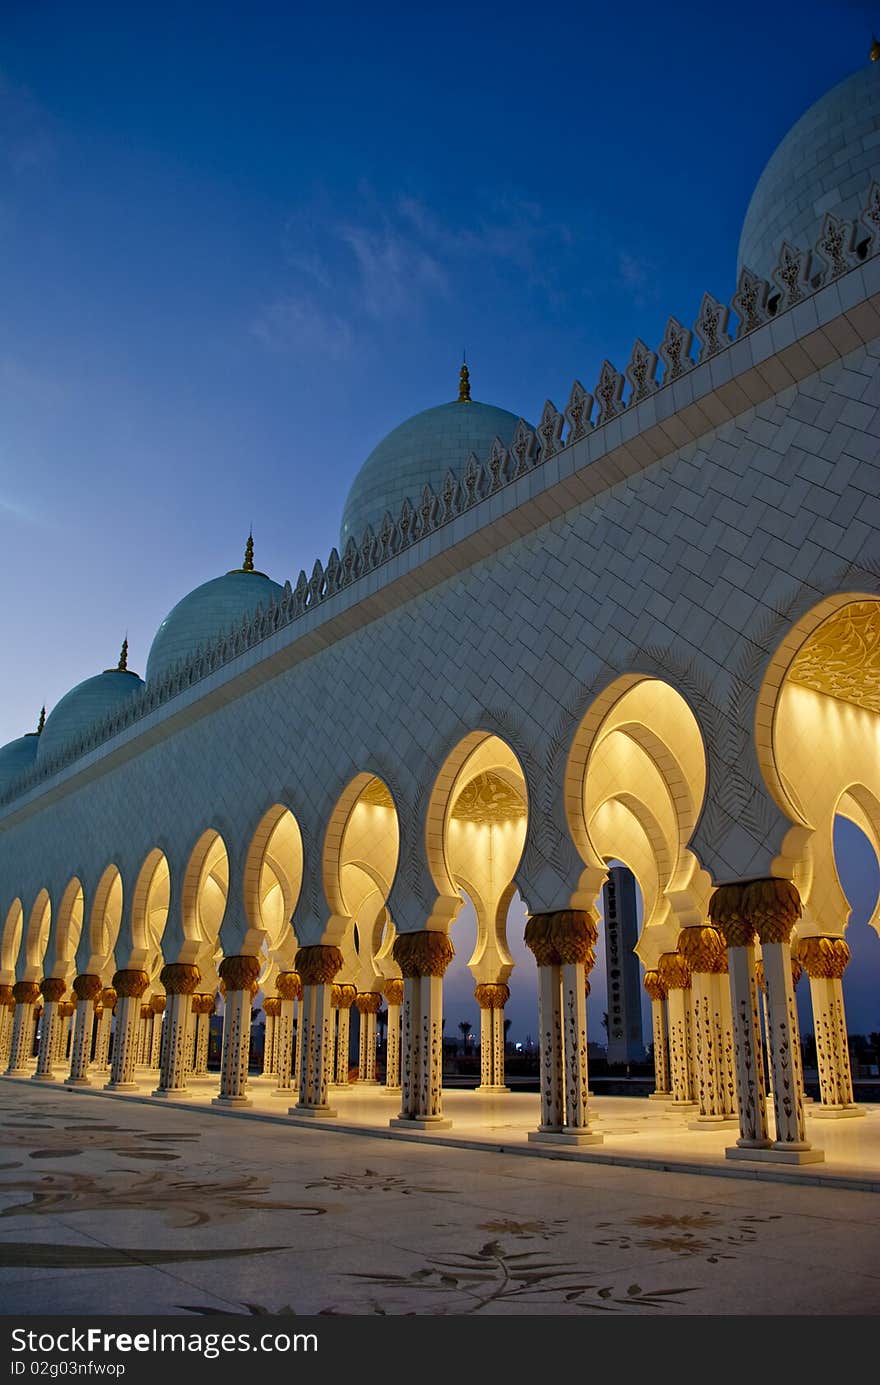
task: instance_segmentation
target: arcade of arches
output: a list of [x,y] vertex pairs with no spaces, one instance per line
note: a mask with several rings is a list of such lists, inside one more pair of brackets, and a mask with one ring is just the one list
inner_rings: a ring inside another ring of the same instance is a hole
[[[266,1020],[262,1085],[300,1117],[332,1117],[353,1080],[348,1054],[355,1012],[359,1035],[357,1084],[376,1091],[376,1119],[407,1129],[442,1129],[443,976],[454,950],[456,916],[466,896],[476,912],[476,945],[468,961],[481,1014],[479,1091],[505,1099],[504,1007],[517,980],[508,937],[508,917],[532,812],[526,773],[510,746],[496,734],[476,729],[452,749],[430,789],[423,846],[438,898],[422,931],[398,931],[388,905],[399,864],[401,829],[391,788],[373,773],[360,773],[345,787],[326,824],[317,869],[331,912],[321,944],[300,946],[295,932],[308,858],[294,805],[270,805],[254,829],[241,866],[209,823],[178,873],[157,846],[127,881],[111,859],[90,896],[74,875],[60,897],[10,898],[0,919],[0,1054],[7,1076],[185,1100],[201,1084],[215,1081],[218,1104],[248,1105],[251,1004],[259,991]],[[644,911],[637,952],[652,1010],[656,1098],[694,1129],[731,1125],[730,1157],[810,1162],[824,1157],[808,1138],[795,986],[809,986],[821,1092],[810,1116],[839,1119],[863,1114],[853,1098],[844,995],[849,905],[836,868],[832,832],[838,815],[855,822],[880,855],[880,601],[855,595],[828,599],[791,628],[770,661],[758,703],[753,749],[769,789],[790,825],[768,879],[713,881],[691,847],[699,819],[712,805],[704,743],[705,730],[687,696],[656,676],[626,675],[607,687],[587,710],[572,740],[558,789],[582,867],[566,909],[528,917],[525,937],[538,969],[540,1090],[531,1140],[583,1145],[604,1138],[591,1112],[587,1065],[587,996],[599,925],[595,906],[610,861],[625,863],[638,882]],[[249,928],[236,955],[224,955],[223,920],[232,897],[241,900]],[[213,1014],[223,1014],[220,1077],[208,1075],[208,1028]],[[386,1064],[377,1072],[377,1018],[387,1004]],[[870,924],[880,933],[880,900]]]

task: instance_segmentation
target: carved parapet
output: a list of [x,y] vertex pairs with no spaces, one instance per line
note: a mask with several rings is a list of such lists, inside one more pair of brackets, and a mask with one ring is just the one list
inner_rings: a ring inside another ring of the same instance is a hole
[[276,990],[280,999],[292,1001],[302,999],[302,980],[296,971],[280,972],[276,980]]
[[117,991],[112,987],[105,987],[101,992],[101,1002],[104,1009],[109,1008],[115,1013],[117,998]]
[[402,1004],[404,997],[404,989],[403,980],[398,978],[393,978],[384,982],[382,988],[383,993],[389,1006]]
[[45,1001],[50,1002],[60,1002],[62,999],[67,989],[67,984],[63,979],[57,978],[45,978],[40,982],[39,989],[40,993]]
[[227,991],[250,991],[252,995],[256,992],[261,966],[261,958],[250,955],[234,955],[223,959],[218,970]]
[[646,992],[652,1001],[657,1000],[664,1000],[666,993],[666,988],[660,978],[659,970],[654,969],[649,969],[644,972],[643,985]]
[[355,1003],[356,1007],[361,1015],[370,1014],[376,1014],[381,1007],[382,1001],[382,993],[371,991],[356,993]]
[[101,994],[101,980],[99,975],[85,973],[77,975],[73,982],[73,991],[78,1001],[97,1001]]
[[850,949],[842,937],[814,936],[798,939],[797,960],[811,979],[841,979],[850,958]]
[[726,950],[724,941],[716,928],[707,925],[682,928],[678,941],[678,950],[687,962],[692,972],[718,974],[726,969]]
[[588,970],[592,969],[595,959],[593,950],[598,937],[598,926],[596,918],[586,910],[563,910],[529,916],[525,931],[525,942],[535,956],[537,966],[560,965],[581,962]]
[[454,955],[454,945],[448,935],[437,931],[426,930],[417,932],[399,934],[394,942],[392,952],[394,960],[400,967],[404,978],[427,976],[442,977]]
[[[164,965],[160,974],[160,980],[167,994],[180,994],[189,995],[194,993],[202,975],[195,964],[174,963]],[[158,997],[153,997],[154,1002]]]
[[687,961],[681,954],[668,952],[661,955],[659,959],[658,970],[660,980],[667,991],[678,989],[688,989],[691,984],[691,971]]
[[344,960],[343,955],[338,947],[327,945],[313,945],[300,948],[295,955],[295,969],[304,985],[330,984],[343,965]]
[[338,1009],[350,1009],[357,999],[357,987],[348,983],[334,983],[331,988],[331,1005]]
[[115,972],[111,986],[119,997],[128,997],[141,998],[149,983],[149,977],[145,971],[132,969],[126,969]]
[[269,997],[264,1000],[263,1007],[264,1012],[267,1017],[275,1018],[280,1014],[281,1004],[281,998],[276,996],[274,997]]
[[474,996],[481,1009],[503,1009],[510,997],[509,987],[503,983],[480,983],[475,986]]

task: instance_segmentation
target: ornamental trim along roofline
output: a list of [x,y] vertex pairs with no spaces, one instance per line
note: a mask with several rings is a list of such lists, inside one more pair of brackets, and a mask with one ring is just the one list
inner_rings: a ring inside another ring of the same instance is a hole
[[[647,400],[656,399],[702,365],[718,362],[744,338],[775,322],[880,255],[880,182],[873,181],[857,225],[825,213],[813,251],[782,244],[771,284],[743,268],[730,307],[705,293],[692,331],[671,316],[656,354],[637,338],[624,374],[605,359],[592,395],[576,379],[562,413],[547,399],[535,431],[520,418],[509,449],[496,437],[483,463],[472,452],[460,475],[447,471],[439,496],[427,485],[415,502],[405,499],[396,522],[387,511],[377,535],[369,525],[358,544],[350,537],[341,556],[334,546],[325,565],[316,559],[310,577],[301,569],[295,585],[285,582],[281,600],[260,608],[175,665],[161,681],[125,701],[118,710],[104,716],[68,744],[21,773],[0,796],[0,826],[10,825],[11,815],[2,811],[21,797],[272,636],[302,618],[339,593],[354,588],[408,550],[468,512],[485,507],[487,525],[495,518],[491,501],[520,480],[572,448],[620,426],[620,421]],[[641,465],[646,466],[685,443],[667,426],[668,445],[664,452],[647,455]],[[703,432],[708,432],[719,422],[706,411]],[[604,449],[600,446],[586,464],[594,467]],[[743,394],[740,413],[755,402]],[[662,382],[655,379],[659,361],[665,366]],[[730,334],[731,309],[737,318],[736,333]],[[809,375],[824,363],[808,361]],[[695,360],[690,353],[696,335],[698,348]],[[596,490],[622,479],[619,473]]]

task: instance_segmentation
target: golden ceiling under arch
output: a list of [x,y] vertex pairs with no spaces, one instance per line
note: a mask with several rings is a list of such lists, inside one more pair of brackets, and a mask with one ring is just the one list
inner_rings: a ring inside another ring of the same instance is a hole
[[786,676],[793,682],[880,714],[880,600],[851,603],[826,620],[815,630],[795,657]]

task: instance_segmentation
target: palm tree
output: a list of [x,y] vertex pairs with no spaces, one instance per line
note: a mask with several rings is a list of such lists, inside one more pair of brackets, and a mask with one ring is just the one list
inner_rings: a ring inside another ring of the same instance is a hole
[[467,1056],[468,1048],[468,1041],[471,1030],[471,1021],[462,1021],[457,1025],[462,1035],[463,1047],[463,1053]]

